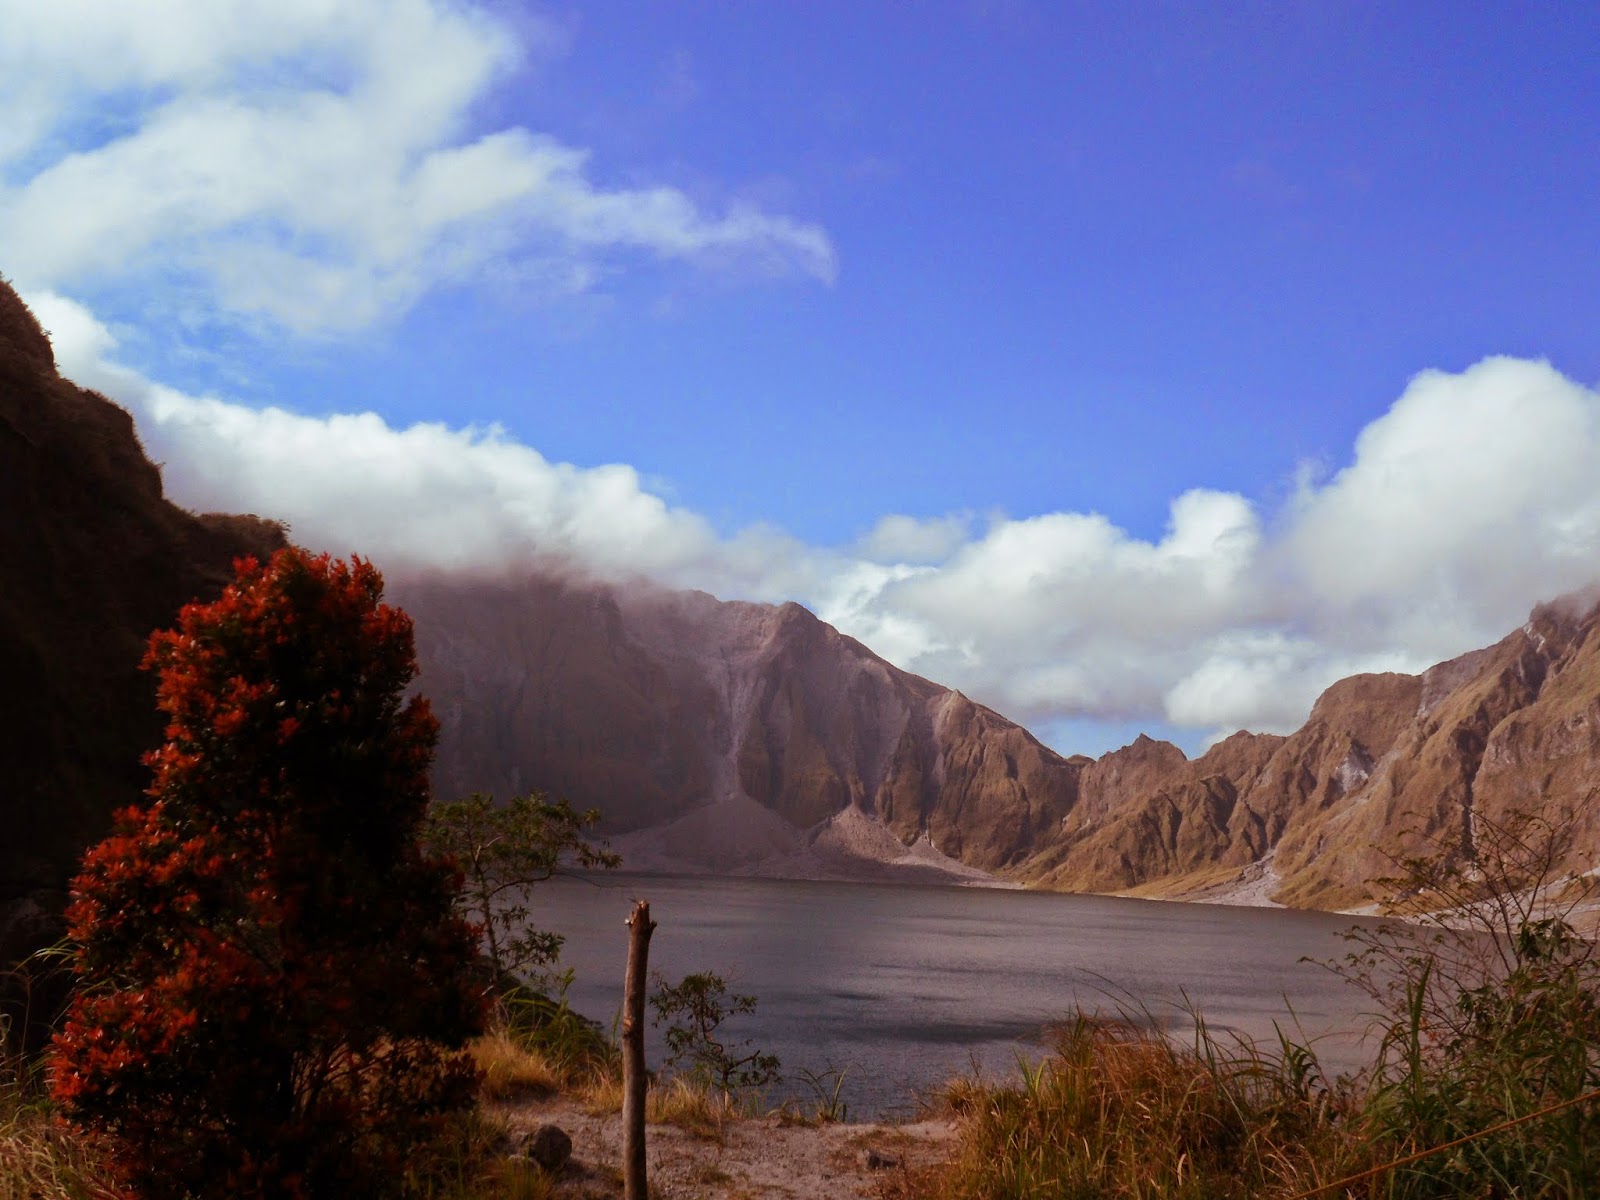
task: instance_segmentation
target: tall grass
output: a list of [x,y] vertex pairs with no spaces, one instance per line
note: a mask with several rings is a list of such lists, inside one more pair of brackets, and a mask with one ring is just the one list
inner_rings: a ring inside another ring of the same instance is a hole
[[[1564,956],[1564,937],[1495,980],[1459,991],[1451,1019],[1443,1026],[1429,1017],[1432,964],[1426,960],[1407,984],[1405,1010],[1385,1034],[1362,1108],[1363,1133],[1395,1158],[1467,1138],[1464,1145],[1394,1169],[1383,1196],[1426,1198],[1468,1195],[1563,1197],[1600,1195],[1600,1096],[1584,1099],[1600,1089],[1600,1000],[1586,949],[1582,964]],[[1484,1132],[1514,1122],[1501,1132]]]
[[1039,1197],[1179,1197],[1190,1200],[1296,1194],[1355,1162],[1336,1134],[1351,1099],[1342,1089],[1327,1085],[1313,1059],[1302,1053],[1270,1055],[1245,1045],[1225,1046],[1200,1026],[1193,1047],[1179,1047],[1150,1025],[1124,1014],[1110,1020],[1081,1012],[1055,1033],[1051,1053],[1038,1063],[1019,1063],[1019,1079],[994,1085],[970,1078],[950,1085],[945,1100],[960,1124],[960,1147],[949,1168],[930,1185],[930,1194],[951,1200],[1018,1200]]
[[67,956],[63,945],[41,949],[0,974],[0,996],[6,1003],[0,1011],[0,1200],[99,1200],[117,1195],[108,1166],[92,1144],[58,1120],[46,1089],[47,1062],[30,1050],[48,1037],[49,1017],[55,1006],[51,999],[65,975]]
[[[733,1095],[703,1081],[678,1076],[660,1080],[653,1080],[646,1094],[646,1121],[651,1124],[672,1124],[703,1138],[719,1139],[731,1121],[758,1115],[759,1109],[753,1101]],[[586,1109],[594,1115],[618,1114],[622,1109],[623,1091],[620,1074],[611,1073],[593,1078],[579,1088],[577,1095]]]
[[[1288,1199],[1368,1171],[1369,1176],[1321,1195],[1392,1200],[1452,1200],[1459,1197],[1524,1197],[1530,1200],[1600,1196],[1600,1099],[1583,1100],[1594,1085],[1595,1033],[1572,1013],[1529,1013],[1480,1046],[1442,1050],[1417,1003],[1379,1048],[1377,1063],[1360,1077],[1328,1081],[1310,1049],[1286,1040],[1270,1051],[1220,1044],[1201,1027],[1192,1046],[1180,1047],[1146,1024],[1080,1015],[1058,1033],[1050,1053],[1039,1063],[1022,1063],[1016,1080],[997,1083],[968,1078],[950,1084],[943,1099],[959,1125],[958,1153],[917,1194],[940,1200],[1171,1198],[1178,1200]],[[1465,1144],[1398,1165],[1388,1164],[1465,1138]],[[1545,1109],[1572,1099],[1580,1102],[1541,1116]],[[1484,1131],[1526,1117],[1519,1125],[1484,1135]]]
[[0,1048],[0,1200],[108,1200],[117,1195],[112,1178],[92,1146],[57,1121],[44,1091],[38,1070]]
[[579,1087],[593,1079],[620,1073],[620,1056],[617,1046],[597,1023],[573,1011],[566,1002],[564,990],[553,997],[523,984],[503,994],[498,1003],[491,1033],[546,1065],[556,1088]]
[[[58,1119],[43,1084],[49,1058],[29,1058],[7,1048],[7,1040],[0,1036],[0,1200],[111,1200],[124,1194],[90,1141]],[[608,1075],[615,1054],[595,1028],[559,1003],[530,992],[507,996],[490,1031],[472,1043],[471,1050],[484,1074],[484,1098],[498,1100],[570,1088]],[[412,1148],[403,1177],[394,1181],[394,1195],[419,1200],[546,1200],[555,1182],[525,1160],[509,1159],[503,1153],[505,1126],[491,1110],[479,1109],[453,1118],[438,1137]]]
[[1064,1028],[1043,1063],[1023,1066],[1019,1081],[996,1085],[969,1080],[951,1086],[946,1100],[960,1123],[960,1149],[950,1167],[927,1182],[924,1194],[944,1200],[1005,1200],[1038,1197],[1300,1198],[1321,1185],[1341,1184],[1319,1195],[1410,1200],[1507,1197],[1547,1200],[1600,1196],[1600,947],[1575,933],[1569,918],[1595,891],[1592,877],[1562,874],[1556,867],[1570,842],[1571,819],[1515,814],[1496,822],[1478,815],[1472,846],[1448,845],[1427,857],[1403,861],[1391,888],[1413,923],[1357,927],[1348,935],[1356,949],[1333,969],[1376,1002],[1379,1034],[1372,1063],[1356,1077],[1329,1081],[1311,1049],[1283,1037],[1272,1050],[1219,1043],[1199,1021],[1193,1045],[1179,1048],[1138,1019],[1105,1020],[1080,1014]]

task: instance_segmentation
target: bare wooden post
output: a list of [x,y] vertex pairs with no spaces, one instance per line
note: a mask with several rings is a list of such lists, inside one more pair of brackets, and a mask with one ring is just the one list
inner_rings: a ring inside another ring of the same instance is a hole
[[623,1164],[625,1200],[647,1200],[645,1125],[646,1084],[644,1018],[646,989],[648,944],[656,924],[650,919],[648,901],[638,901],[626,923],[631,930],[625,979],[622,1029],[623,1097]]

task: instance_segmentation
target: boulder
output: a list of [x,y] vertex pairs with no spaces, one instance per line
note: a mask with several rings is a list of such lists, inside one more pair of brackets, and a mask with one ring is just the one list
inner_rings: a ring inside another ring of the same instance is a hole
[[569,1160],[572,1152],[572,1142],[570,1136],[558,1126],[544,1123],[528,1135],[524,1150],[526,1157],[544,1170],[552,1174],[559,1173]]

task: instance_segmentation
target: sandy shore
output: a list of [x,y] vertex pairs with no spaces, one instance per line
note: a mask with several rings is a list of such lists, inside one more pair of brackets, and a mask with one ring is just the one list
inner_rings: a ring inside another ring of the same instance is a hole
[[[650,1125],[646,1133],[652,1200],[842,1200],[903,1195],[911,1174],[946,1159],[954,1140],[954,1125],[947,1120],[929,1120],[905,1125],[837,1123],[807,1125],[778,1115],[730,1120],[716,1136],[703,1136],[669,1125]],[[527,1135],[545,1123],[557,1125],[573,1139],[572,1157],[552,1194],[567,1200],[613,1200],[623,1195],[620,1166],[621,1120],[618,1114],[595,1116],[567,1098],[555,1097],[495,1107],[512,1131],[513,1145],[521,1146]]]

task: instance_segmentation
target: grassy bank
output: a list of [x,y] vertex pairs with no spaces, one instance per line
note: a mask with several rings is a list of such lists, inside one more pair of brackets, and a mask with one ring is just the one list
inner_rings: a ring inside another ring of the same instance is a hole
[[1203,1032],[1192,1047],[1179,1047],[1147,1027],[1085,1016],[1059,1033],[1051,1055],[1010,1082],[957,1081],[944,1099],[959,1124],[959,1149],[948,1167],[924,1179],[910,1194],[933,1200],[1020,1200],[1025,1197],[1233,1200],[1319,1196],[1427,1200],[1463,1197],[1561,1198],[1600,1195],[1600,1098],[1587,1099],[1595,1043],[1572,1044],[1569,1057],[1531,1061],[1507,1052],[1496,1063],[1425,1051],[1410,1036],[1385,1044],[1386,1058],[1370,1075],[1329,1081],[1305,1048],[1287,1044],[1272,1053],[1219,1044]]
[[1410,920],[1352,929],[1346,958],[1327,966],[1370,997],[1374,1015],[1374,1059],[1354,1077],[1330,1079],[1311,1048],[1286,1040],[1267,1050],[1221,1042],[1201,1026],[1191,1046],[1175,1046],[1142,1019],[1107,1021],[1083,1014],[1059,1031],[1052,1054],[1011,1083],[959,1082],[946,1099],[960,1123],[959,1150],[949,1167],[923,1180],[914,1194],[933,1200],[1005,1200],[1038,1197],[1302,1200],[1314,1196],[1425,1200],[1510,1197],[1545,1200],[1600,1196],[1600,955],[1595,942],[1574,932],[1572,917],[1595,897],[1596,881],[1555,871],[1570,823],[1520,815],[1499,825],[1479,818],[1472,857],[1457,850],[1399,863],[1392,907]]
[[[559,1005],[529,992],[506,998],[490,1031],[469,1046],[482,1075],[482,1105],[474,1112],[452,1121],[435,1141],[414,1148],[405,1178],[396,1180],[394,1195],[412,1200],[544,1200],[553,1193],[554,1180],[521,1157],[510,1153],[506,1125],[497,1110],[525,1101],[564,1097],[596,1115],[620,1112],[622,1100],[620,1065],[614,1048],[596,1027]],[[120,1194],[93,1143],[60,1120],[43,1084],[48,1059],[28,1064],[18,1057],[0,1057],[0,1200],[110,1200]],[[652,1125],[673,1125],[709,1142],[719,1139],[731,1123],[758,1113],[736,1096],[680,1078],[661,1079],[648,1093],[646,1117]],[[818,1116],[790,1106],[783,1115],[795,1123],[816,1122]]]
[[1170,1197],[1199,1198],[1289,1196],[1340,1174],[1360,1160],[1344,1133],[1355,1107],[1351,1094],[1323,1079],[1312,1060],[1296,1055],[1274,1057],[1237,1047],[1227,1050],[1202,1032],[1193,1048],[1180,1048],[1146,1025],[1083,1015],[1057,1032],[1051,1054],[1036,1065],[1024,1065],[1014,1081],[960,1080],[950,1086],[944,1099],[960,1125],[959,1151],[946,1172],[925,1182],[924,1194],[943,1198],[1060,1197]]
[[[1594,891],[1590,882],[1551,875],[1549,837],[1529,839],[1519,830],[1493,871],[1482,834],[1477,861],[1468,866],[1420,864],[1405,882],[1414,921],[1356,928],[1336,973],[1368,993],[1375,1015],[1372,1061],[1354,1077],[1330,1078],[1312,1048],[1286,1038],[1264,1049],[1213,1036],[1200,1021],[1193,1040],[1176,1044],[1141,1014],[1076,1014],[1055,1031],[1049,1055],[1007,1080],[962,1079],[950,1085],[939,1103],[958,1131],[948,1162],[875,1178],[880,1194],[899,1200],[1309,1200],[1313,1195],[1366,1200],[1454,1200],[1459,1197],[1565,1200],[1600,1195],[1600,953],[1566,919]],[[622,1102],[616,1051],[600,1028],[545,997],[523,990],[505,998],[492,1031],[471,1047],[483,1076],[484,1105],[414,1152],[393,1194],[425,1200],[540,1200],[553,1194],[554,1182],[510,1150],[497,1106],[560,1095],[569,1115],[616,1113]],[[97,1200],[110,1192],[94,1150],[55,1122],[37,1071],[16,1059],[0,1061],[0,1200]],[[839,1091],[815,1086],[817,1106],[741,1125],[756,1113],[716,1087],[665,1078],[650,1090],[647,1116],[710,1143],[771,1140],[773,1128],[839,1115]],[[770,1161],[765,1143],[751,1152]]]
[[[1600,1103],[1582,1103],[1482,1137],[1481,1131],[1577,1096],[1593,1082],[1594,1029],[1581,1021],[1552,1025],[1557,1010],[1524,1015],[1510,1039],[1497,1034],[1477,1045],[1448,1043],[1424,1026],[1420,1004],[1383,1039],[1375,1066],[1356,1079],[1328,1079],[1309,1050],[1289,1042],[1258,1051],[1201,1033],[1182,1046],[1140,1021],[1080,1015],[1055,1031],[1050,1055],[1006,1080],[958,1079],[938,1102],[958,1128],[954,1151],[945,1166],[880,1179],[882,1194],[904,1200],[1022,1200],[1026,1198],[1172,1198],[1184,1200],[1290,1200],[1312,1194],[1397,1200],[1472,1196],[1548,1198],[1600,1195]],[[560,1097],[598,1115],[620,1108],[620,1083],[610,1049],[586,1031],[532,1029],[504,1022],[472,1046],[484,1076],[484,1106],[417,1151],[394,1194],[431,1200],[543,1200],[554,1193],[554,1180],[509,1151],[499,1106]],[[36,1079],[13,1067],[0,1091],[0,1200],[100,1200],[113,1192],[92,1148],[55,1121]],[[647,1116],[716,1145],[753,1112],[716,1090],[667,1079],[651,1089]],[[1316,1194],[1321,1188],[1466,1136],[1465,1144]],[[794,1122],[815,1121],[815,1115],[793,1112]]]

